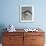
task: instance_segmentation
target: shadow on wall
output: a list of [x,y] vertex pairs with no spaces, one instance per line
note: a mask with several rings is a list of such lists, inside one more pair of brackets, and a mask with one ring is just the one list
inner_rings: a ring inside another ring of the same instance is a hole
[[4,35],[1,33],[7,31],[3,29],[7,27],[3,24],[0,24],[0,43],[2,43],[2,36]]

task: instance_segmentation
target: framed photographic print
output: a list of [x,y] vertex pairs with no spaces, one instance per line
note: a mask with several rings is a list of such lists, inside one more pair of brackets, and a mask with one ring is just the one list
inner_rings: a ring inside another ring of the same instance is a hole
[[34,9],[33,5],[21,5],[20,8],[20,22],[33,22],[34,20]]

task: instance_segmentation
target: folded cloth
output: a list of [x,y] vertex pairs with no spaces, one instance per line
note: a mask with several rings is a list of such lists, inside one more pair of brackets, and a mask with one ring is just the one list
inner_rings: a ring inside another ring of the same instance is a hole
[[8,32],[15,32],[16,31],[14,26],[13,25],[9,25],[7,29]]

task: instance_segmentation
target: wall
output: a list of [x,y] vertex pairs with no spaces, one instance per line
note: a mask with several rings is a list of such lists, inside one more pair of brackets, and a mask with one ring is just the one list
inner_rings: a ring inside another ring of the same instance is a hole
[[[46,31],[46,0],[0,0],[0,32],[3,26],[3,28],[6,26],[10,24],[12,24],[17,28],[28,28],[31,27],[29,28],[34,27],[32,28],[36,27],[39,27],[40,24],[40,27],[44,29],[45,33]],[[30,23],[21,23],[19,20],[19,6],[21,5],[25,5],[23,4],[28,5],[33,5],[34,7],[34,11],[35,21]]]
[[[38,27],[39,25],[46,28],[46,20],[45,22],[46,18],[46,4],[45,6],[46,2],[45,0],[1,0],[1,10],[0,21],[0,25],[3,24],[7,26],[7,25],[12,24],[17,28],[25,28],[34,27]],[[28,5],[33,5],[34,7],[34,11],[35,21],[30,23],[21,23],[19,20],[19,6],[21,5],[25,5],[23,4]]]

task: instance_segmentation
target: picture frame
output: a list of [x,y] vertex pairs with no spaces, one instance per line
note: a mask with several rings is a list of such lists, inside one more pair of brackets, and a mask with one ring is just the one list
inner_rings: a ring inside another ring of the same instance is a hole
[[33,5],[20,5],[20,22],[33,22],[34,20],[34,9]]

